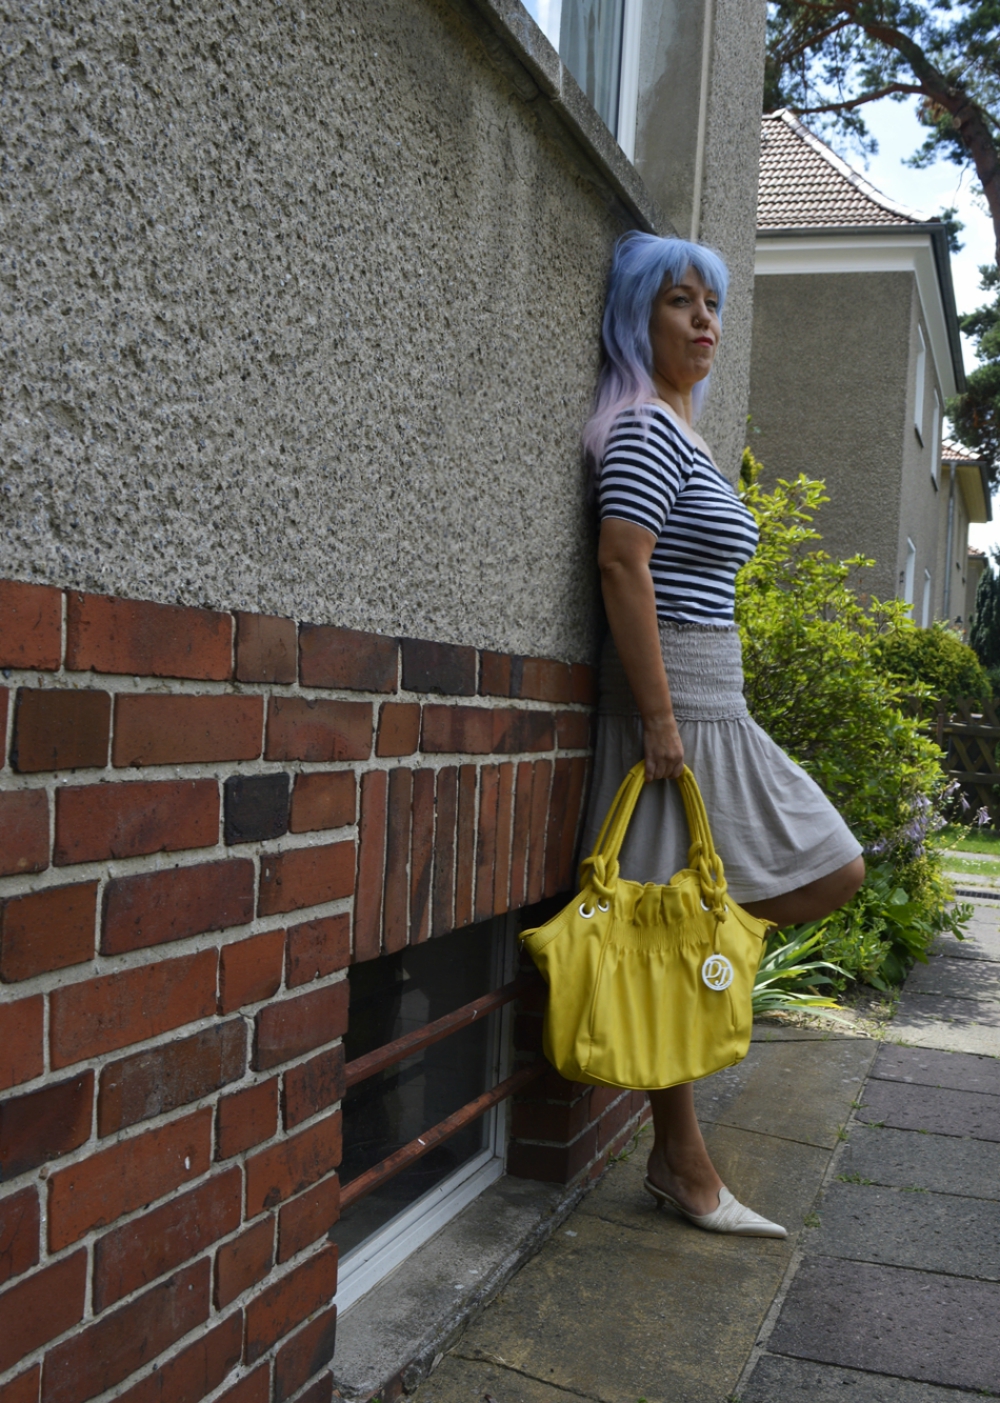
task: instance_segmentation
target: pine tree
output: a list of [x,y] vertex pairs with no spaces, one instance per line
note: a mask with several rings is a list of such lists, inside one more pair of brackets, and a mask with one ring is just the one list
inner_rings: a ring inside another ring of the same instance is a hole
[[974,619],[970,635],[970,643],[986,669],[1000,668],[1000,550],[995,549],[992,554],[992,569],[988,568],[982,575],[977,589]]

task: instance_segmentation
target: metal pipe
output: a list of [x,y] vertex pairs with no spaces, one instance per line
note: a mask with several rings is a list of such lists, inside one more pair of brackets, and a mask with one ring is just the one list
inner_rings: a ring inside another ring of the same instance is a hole
[[501,1101],[516,1093],[549,1070],[550,1065],[544,1058],[540,1058],[516,1072],[491,1090],[484,1093],[341,1188],[340,1202],[342,1211],[369,1194],[455,1134]]
[[943,600],[943,613],[946,620],[951,621],[951,571],[953,563],[953,534],[956,470],[956,463],[950,463],[950,467],[945,569],[945,582]]
[[526,988],[526,980],[519,978],[498,990],[485,995],[425,1026],[348,1063],[345,1068],[346,1086],[351,1087],[411,1055],[470,1025],[480,1017],[514,1000]]

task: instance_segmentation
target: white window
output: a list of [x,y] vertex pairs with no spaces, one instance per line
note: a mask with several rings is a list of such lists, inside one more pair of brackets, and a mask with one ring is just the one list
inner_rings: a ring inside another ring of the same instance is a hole
[[932,607],[932,579],[930,571],[925,568],[924,576],[921,626],[926,629],[930,626]]
[[907,551],[903,577],[903,598],[905,603],[910,606],[911,612],[914,601],[916,548],[912,540],[907,538]]
[[933,393],[933,408],[931,438],[931,477],[936,487],[939,485],[940,458],[941,446],[941,400],[936,388]]
[[642,0],[525,0],[527,8],[562,58],[629,159],[634,157]]
[[917,329],[918,347],[916,367],[916,377],[914,407],[914,424],[921,443],[924,443],[924,431],[923,410],[925,386],[926,362],[926,346],[922,330],[918,323]]

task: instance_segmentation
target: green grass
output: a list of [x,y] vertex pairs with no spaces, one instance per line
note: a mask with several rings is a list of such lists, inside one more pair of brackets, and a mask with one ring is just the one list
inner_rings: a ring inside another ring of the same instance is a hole
[[952,873],[975,875],[995,878],[1000,877],[1000,856],[992,857],[987,856],[977,857],[953,856],[947,853],[943,857],[943,864],[946,871]]
[[960,825],[948,825],[937,834],[937,845],[955,851],[988,854],[1000,857],[1000,832],[988,827],[977,828]]

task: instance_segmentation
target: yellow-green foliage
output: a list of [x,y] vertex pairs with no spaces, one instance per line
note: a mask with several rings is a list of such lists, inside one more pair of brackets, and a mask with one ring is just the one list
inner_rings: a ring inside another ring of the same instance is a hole
[[880,640],[879,655],[882,664],[910,690],[918,683],[928,688],[929,701],[951,701],[961,698],[988,699],[992,694],[992,684],[975,652],[946,623],[936,622],[926,629],[913,626],[897,628]]
[[744,458],[743,499],[758,521],[761,547],[738,577],[736,616],[743,640],[747,701],[754,719],[796,760],[803,765],[835,803],[865,849],[870,876],[852,904],[823,924],[822,953],[853,975],[879,985],[900,980],[910,959],[920,957],[936,932],[955,923],[947,908],[949,893],[936,856],[923,840],[934,825],[945,782],[938,749],[906,707],[915,687],[887,670],[882,651],[915,632],[902,601],[878,601],[863,591],[863,571],[873,563],[860,557],[838,562],[821,549],[813,519],[826,497],[823,484],[802,475],[765,493],[756,481],[760,466],[747,451]]

